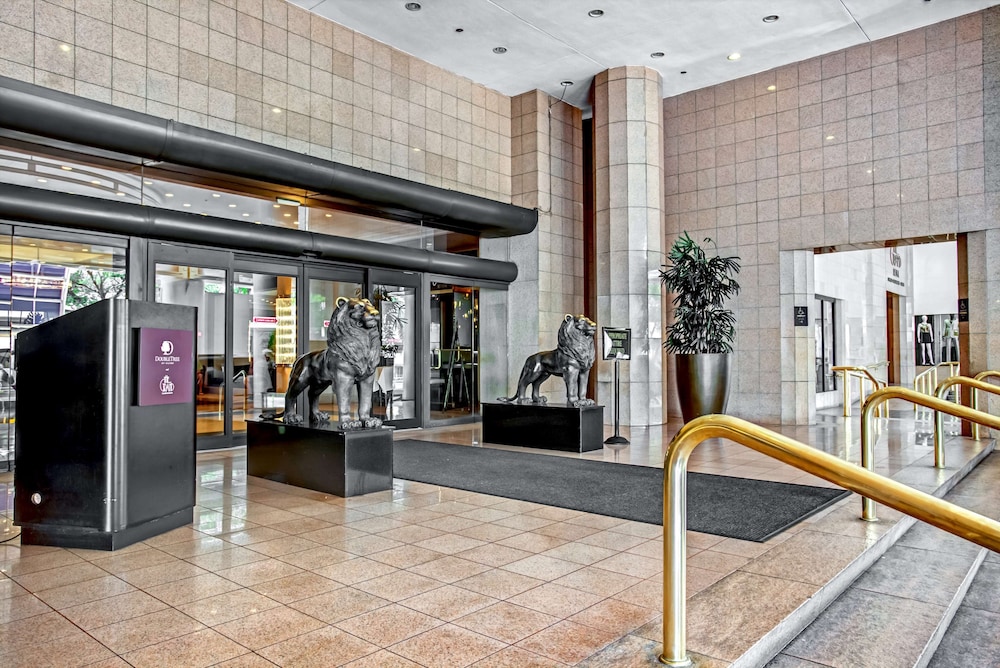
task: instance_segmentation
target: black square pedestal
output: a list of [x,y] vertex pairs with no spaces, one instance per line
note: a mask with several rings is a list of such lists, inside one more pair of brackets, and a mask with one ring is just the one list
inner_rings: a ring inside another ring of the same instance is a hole
[[576,407],[563,404],[533,404],[491,403],[483,402],[483,442],[574,452],[585,452],[603,448],[603,417],[604,407],[599,405]]
[[287,425],[281,422],[247,419],[247,471],[251,475],[343,497],[360,495],[392,489],[392,429],[387,428],[341,432],[332,426],[314,427],[299,425]]

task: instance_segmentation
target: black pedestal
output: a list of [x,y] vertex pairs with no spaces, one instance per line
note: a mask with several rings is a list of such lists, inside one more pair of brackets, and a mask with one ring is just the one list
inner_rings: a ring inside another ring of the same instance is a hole
[[296,486],[346,497],[392,489],[392,428],[350,431],[339,431],[332,426],[314,427],[247,419],[247,442],[248,474]]
[[601,449],[603,445],[603,415],[604,407],[599,405],[576,407],[566,405],[489,403],[484,402],[482,406],[483,424],[483,442],[575,452],[583,452]]

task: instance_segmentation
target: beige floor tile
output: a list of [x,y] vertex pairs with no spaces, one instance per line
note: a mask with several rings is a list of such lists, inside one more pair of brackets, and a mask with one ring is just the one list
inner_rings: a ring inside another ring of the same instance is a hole
[[141,550],[123,553],[117,553],[113,555],[93,559],[91,563],[108,572],[115,575],[142,568],[163,564],[177,560],[177,558],[163,551],[143,545],[135,544],[141,546]]
[[[384,534],[392,530],[407,527],[407,523],[399,520],[381,516],[375,516],[348,523],[348,527],[368,533],[379,533]],[[389,535],[385,536],[397,540],[402,540],[394,536]]]
[[232,547],[232,544],[215,537],[209,536],[203,536],[193,540],[174,543],[160,547],[161,551],[181,559],[186,559],[194,556],[207,554]]
[[43,643],[33,643],[15,646],[8,651],[0,652],[0,663],[6,668],[38,668],[42,666],[49,666],[63,668],[76,668],[115,657],[112,652],[82,631],[75,629],[73,632]]
[[568,665],[526,650],[516,647],[508,647],[482,660],[472,664],[472,668],[560,668]]
[[[0,600],[11,598],[15,596],[21,596],[29,593],[28,591],[21,587],[12,579],[5,577],[0,577]],[[438,553],[432,553],[435,558],[439,556]]]
[[424,540],[435,538],[446,533],[440,530],[425,526],[402,523],[401,526],[380,532],[381,536],[407,544],[414,543]]
[[504,565],[500,569],[517,573],[542,580],[554,580],[581,568],[581,564],[549,556],[538,554],[513,562]]
[[[452,583],[489,570],[489,566],[453,556],[445,556],[410,567],[409,571],[441,582]],[[440,553],[432,553],[438,557]]]
[[166,666],[173,668],[201,668],[213,665],[245,654],[247,649],[210,629],[205,629],[131,652],[121,657],[136,668],[162,668]]
[[420,564],[441,558],[441,553],[410,545],[403,545],[403,546],[375,553],[367,557],[372,560],[380,562],[396,568],[411,568]]
[[175,606],[182,612],[208,626],[214,626],[279,606],[279,603],[256,592],[248,589],[239,589],[182,604]]
[[107,576],[107,572],[89,562],[81,562],[58,568],[17,576],[13,578],[21,587],[30,592],[36,593],[43,590],[47,590],[95,579]]
[[122,655],[130,651],[156,644],[203,629],[204,625],[175,609],[166,609],[145,615],[136,617],[90,630],[92,636],[117,654]]
[[240,585],[212,573],[206,573],[192,577],[147,588],[146,592],[169,605],[174,606],[240,589]]
[[598,532],[581,538],[578,542],[618,551],[628,550],[649,540],[638,536],[632,536],[607,530]]
[[338,666],[363,657],[377,651],[377,647],[363,640],[332,627],[325,627],[261,649],[258,653],[274,663],[285,668],[326,668],[332,666]]
[[509,602],[560,618],[565,618],[597,603],[602,600],[602,596],[554,583],[546,583],[510,598]]
[[307,550],[314,548],[320,547],[320,544],[310,540],[296,536],[288,536],[268,541],[260,542],[249,546],[246,548],[270,557],[278,557]]
[[607,599],[570,617],[568,621],[612,632],[619,636],[624,635],[660,615],[660,610],[636,605],[625,601],[614,599]]
[[513,644],[561,620],[561,618],[507,602],[500,602],[455,620],[454,624],[509,644]]
[[212,668],[272,668],[277,665],[271,662],[257,654],[253,653],[248,653],[217,664]]
[[351,585],[393,573],[399,570],[386,564],[363,557],[356,557],[351,559],[343,561],[319,568],[313,569],[315,573],[346,585]]
[[712,549],[703,550],[694,555],[689,557],[688,562],[690,567],[714,571],[724,574],[730,573],[740,568],[750,562],[750,559],[746,557],[727,553],[717,552]]
[[634,605],[659,611],[662,609],[663,577],[656,576],[643,581],[613,596],[613,599],[630,603]]
[[0,645],[0,658],[6,652],[25,645],[43,644],[67,636],[76,634],[79,630],[73,623],[57,612],[49,612],[5,623],[0,625],[0,638],[4,639]]
[[379,535],[365,535],[360,537],[354,538],[333,544],[336,548],[356,555],[363,556],[390,549],[402,546],[403,543],[383,537]]
[[0,600],[0,624],[5,624],[22,619],[44,614],[52,611],[51,607],[31,594],[22,595]]
[[274,559],[268,559],[221,570],[216,573],[221,576],[244,586],[250,586],[300,573],[302,569],[287,563]]
[[266,560],[268,556],[249,547],[235,546],[230,543],[226,543],[227,549],[220,550],[188,557],[185,561],[210,572],[216,572],[248,564]]
[[42,552],[34,552],[29,549],[32,545],[19,548],[10,547],[10,552],[20,555],[16,558],[11,558],[0,562],[0,570],[8,576],[14,578],[36,572],[65,567],[69,565],[82,563],[86,560],[63,549],[47,549]]
[[215,626],[215,630],[244,646],[254,650],[278,643],[323,627],[323,623],[298,611],[284,607],[277,607]]
[[628,553],[621,553],[594,563],[592,567],[619,573],[631,575],[642,578],[647,578],[662,572],[662,559],[654,559]]
[[543,535],[534,531],[524,531],[519,534],[503,540],[497,541],[497,545],[508,547],[532,553],[540,553],[560,546],[570,541],[569,539]]
[[339,588],[341,584],[313,573],[305,572],[262,583],[250,588],[255,591],[270,598],[285,604],[324,593]]
[[518,535],[521,531],[518,529],[492,524],[483,524],[456,532],[461,535],[488,542],[495,542]]
[[58,610],[114,596],[136,590],[135,588],[117,577],[109,575],[85,581],[41,591],[34,594],[40,599],[53,608]]
[[528,590],[543,583],[543,580],[516,573],[494,569],[457,582],[456,586],[474,591],[498,599],[506,599]]
[[144,592],[134,591],[128,593],[77,606],[64,609],[60,611],[65,617],[84,630],[88,630],[155,612],[167,608],[165,603]]
[[564,539],[564,540],[575,541],[587,536],[599,533],[598,529],[577,524],[571,524],[564,522],[558,522],[537,528],[533,532],[546,536]]
[[272,527],[255,527],[217,536],[225,541],[244,546],[260,542],[276,539],[289,534]]
[[370,643],[384,648],[440,625],[442,621],[412,609],[396,604],[391,604],[337,623],[337,627]]
[[491,543],[455,554],[454,556],[492,567],[498,567],[531,556],[534,552],[519,549],[497,543]]
[[528,651],[569,664],[574,664],[584,659],[619,637],[613,632],[577,624],[569,621],[561,621],[521,641],[517,646]]
[[344,665],[344,668],[421,668],[420,665],[386,650],[382,650],[373,653]]
[[386,575],[352,585],[357,589],[391,601],[399,601],[442,586],[442,582],[408,571],[398,571]]
[[[433,518],[420,522],[421,526],[427,527],[438,530],[445,533],[456,533],[484,524],[478,520],[443,514],[437,512]],[[438,506],[432,506],[431,508],[440,507]],[[431,509],[427,512],[434,512]]]
[[483,541],[456,534],[443,534],[436,537],[427,539],[414,543],[415,546],[451,555],[464,552],[485,545]]
[[352,587],[342,587],[342,588],[292,603],[288,606],[329,624],[333,624],[341,621],[382,607],[389,604],[388,600],[363,592]]
[[556,558],[582,565],[589,565],[614,555],[618,551],[581,542],[569,542],[541,553],[544,556]]
[[[321,530],[333,526],[330,522],[318,519],[314,517],[303,517],[282,523],[272,527],[286,533],[294,535],[308,532]],[[325,513],[329,511],[330,507],[324,504],[320,506],[320,512]]]
[[120,574],[120,578],[140,589],[147,590],[158,585],[194,577],[205,574],[206,570],[185,561],[177,561],[128,571]]
[[845,536],[831,542],[829,534],[811,531],[802,531],[741,568],[749,572],[819,585],[825,583],[834,575],[838,573],[864,549],[865,539]]
[[350,539],[362,537],[368,535],[365,532],[344,526],[332,526],[299,534],[299,537],[310,540],[323,545],[333,545]]
[[326,545],[318,545],[318,546],[297,552],[280,556],[279,560],[302,569],[314,571],[322,567],[356,558],[354,554]]
[[497,602],[496,598],[450,585],[446,585],[402,601],[401,604],[441,620],[450,621]]
[[554,581],[558,584],[595,594],[604,599],[639,583],[643,578],[598,568],[594,566],[587,566]]
[[450,624],[446,624],[430,630],[392,646],[390,650],[422,665],[446,668],[467,666],[504,648],[504,643]]

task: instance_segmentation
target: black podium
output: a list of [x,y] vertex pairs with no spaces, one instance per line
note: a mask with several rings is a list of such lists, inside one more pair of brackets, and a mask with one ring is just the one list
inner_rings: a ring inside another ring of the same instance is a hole
[[195,497],[195,420],[194,393],[196,308],[125,300],[104,300],[19,333],[16,344],[18,414],[15,424],[15,478],[14,523],[21,526],[21,543],[95,549],[114,550],[192,522]]
[[247,419],[247,471],[250,475],[343,497],[348,497],[393,489],[392,464],[393,429],[387,427],[342,432],[332,422],[322,426],[288,425],[281,422],[255,419]]
[[582,453],[603,448],[603,416],[604,406],[596,405],[576,407],[564,404],[499,403],[482,402],[483,436],[484,442]]

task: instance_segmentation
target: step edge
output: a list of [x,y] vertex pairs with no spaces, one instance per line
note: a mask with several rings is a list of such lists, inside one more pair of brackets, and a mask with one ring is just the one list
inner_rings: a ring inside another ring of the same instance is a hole
[[913,667],[916,668],[926,668],[934,656],[953,620],[964,600],[989,551],[982,547],[970,568],[945,611]]

